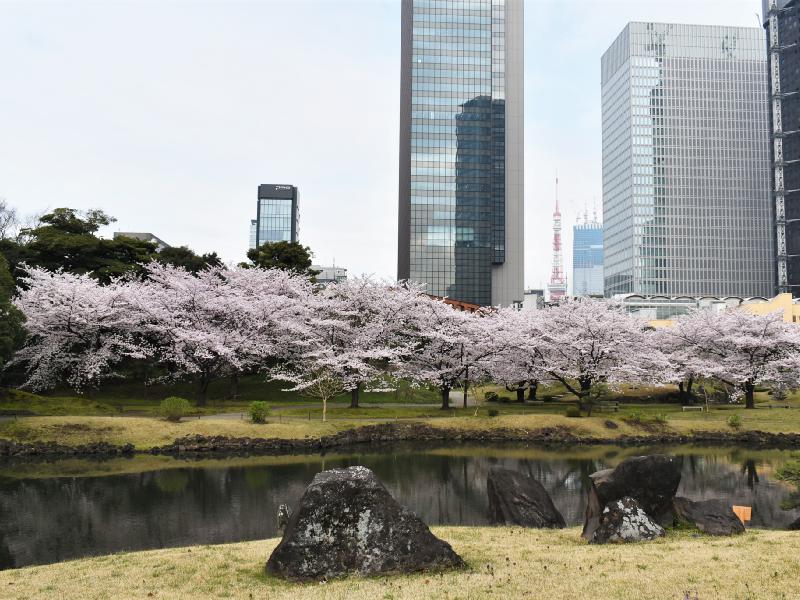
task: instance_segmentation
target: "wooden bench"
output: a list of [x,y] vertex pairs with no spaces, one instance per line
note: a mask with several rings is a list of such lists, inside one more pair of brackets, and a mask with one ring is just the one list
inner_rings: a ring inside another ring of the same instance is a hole
[[783,408],[787,409],[791,407],[788,405],[771,405],[771,404],[766,407],[770,409],[777,408]]
[[685,411],[698,410],[702,412],[705,408],[702,406],[697,406],[692,405],[688,406],[682,406],[682,411],[685,412]]
[[601,412],[607,411],[614,412],[618,412],[619,408],[619,401],[601,401],[596,404],[596,409]]

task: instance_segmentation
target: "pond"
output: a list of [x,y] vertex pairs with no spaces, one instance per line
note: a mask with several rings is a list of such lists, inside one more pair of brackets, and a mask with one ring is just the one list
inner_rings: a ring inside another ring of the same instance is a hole
[[544,485],[569,525],[581,524],[588,491],[588,474],[614,466],[626,457],[658,452],[683,456],[683,473],[679,494],[694,499],[721,498],[729,503],[753,507],[751,527],[784,528],[800,515],[800,510],[782,510],[781,503],[793,491],[775,478],[775,470],[792,457],[788,451],[690,447],[654,448],[584,447],[552,449],[513,445],[424,447],[417,445],[394,445],[380,448],[363,447],[335,454],[221,459],[188,460],[145,456],[96,462],[74,459],[50,462],[0,463],[0,568],[10,568],[124,551],[251,540],[276,536],[276,511],[280,503],[295,504],[314,475],[322,470],[359,464],[371,468],[394,496],[431,525],[486,525],[488,506],[486,480],[489,467],[500,466],[530,474]]

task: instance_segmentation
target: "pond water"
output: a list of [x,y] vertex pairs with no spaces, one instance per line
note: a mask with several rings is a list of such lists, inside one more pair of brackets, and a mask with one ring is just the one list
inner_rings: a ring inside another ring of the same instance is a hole
[[783,511],[780,504],[793,490],[775,479],[775,470],[792,457],[787,451],[689,447],[655,448],[582,447],[556,450],[521,446],[476,446],[422,447],[418,445],[396,445],[379,448],[360,448],[333,454],[187,461],[173,458],[145,456],[99,462],[74,459],[52,462],[0,463],[0,569],[48,563],[86,556],[174,546],[222,543],[275,537],[277,507],[281,503],[295,504],[314,475],[322,470],[360,464],[372,469],[393,495],[430,525],[487,525],[486,477],[490,466],[501,466],[530,474],[544,484],[569,525],[581,524],[588,491],[588,474],[614,466],[626,457],[658,452],[683,456],[683,473],[679,494],[694,499],[722,498],[731,504],[752,506],[752,527],[784,528],[800,515],[800,510]]

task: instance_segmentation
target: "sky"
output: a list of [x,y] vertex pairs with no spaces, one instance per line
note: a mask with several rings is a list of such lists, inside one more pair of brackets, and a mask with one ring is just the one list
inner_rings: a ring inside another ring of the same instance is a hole
[[[118,221],[101,232],[108,237],[115,231],[149,231],[172,245],[186,245],[199,252],[217,251],[226,262],[244,261],[259,183],[296,184],[300,195],[300,241],[313,249],[316,263],[347,267],[350,275],[396,276],[397,238],[400,44],[400,0],[130,1],[0,1],[0,195],[25,215],[59,207],[102,208]],[[761,0],[525,0],[525,286],[544,287],[552,265],[552,220],[557,172],[564,227],[564,266],[571,277],[571,227],[583,210],[602,212],[600,76],[600,57],[630,20],[758,27]]]

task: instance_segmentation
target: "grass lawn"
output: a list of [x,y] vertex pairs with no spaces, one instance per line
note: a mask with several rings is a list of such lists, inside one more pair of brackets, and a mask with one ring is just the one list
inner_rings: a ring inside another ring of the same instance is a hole
[[108,556],[0,572],[0,595],[8,599],[57,598],[106,599],[156,599],[257,598],[304,600],[497,599],[536,598],[560,600],[589,598],[635,600],[698,598],[704,600],[757,599],[787,599],[800,597],[800,537],[799,533],[752,530],[736,538],[712,538],[686,532],[671,532],[666,539],[642,544],[590,546],[580,539],[577,528],[556,531],[500,528],[433,527],[433,532],[450,543],[469,565],[461,571],[369,578],[352,577],[320,584],[293,584],[267,576],[262,568],[278,539],[214,546],[169,549]]
[[[330,421],[321,423],[321,409],[296,409],[283,411],[270,417],[267,424],[253,424],[245,420],[218,418],[188,418],[177,424],[153,417],[85,416],[24,417],[0,423],[0,438],[23,442],[52,441],[72,445],[101,441],[117,444],[131,443],[140,449],[167,444],[184,435],[211,435],[292,439],[315,438],[351,428],[398,419],[411,420],[442,428],[466,431],[487,430],[500,428],[521,430],[529,432],[547,428],[561,427],[580,437],[612,440],[623,435],[638,436],[656,433],[690,434],[694,431],[733,431],[727,424],[729,415],[736,414],[741,418],[741,430],[756,430],[774,433],[800,432],[800,408],[747,410],[739,407],[716,407],[710,413],[682,412],[674,405],[647,405],[626,407],[618,413],[600,413],[592,417],[568,418],[558,409],[548,407],[511,405],[481,406],[476,408],[444,410],[419,407],[379,407],[356,409],[336,408],[329,411]],[[499,416],[488,417],[489,409],[499,411]],[[660,423],[653,421],[656,415],[665,421]],[[639,422],[629,420],[634,414]]]

